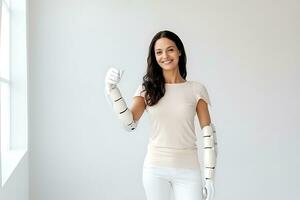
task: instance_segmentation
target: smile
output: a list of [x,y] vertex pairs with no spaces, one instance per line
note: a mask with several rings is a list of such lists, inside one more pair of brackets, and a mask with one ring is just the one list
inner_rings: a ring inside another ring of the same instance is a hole
[[167,60],[169,61],[164,61],[161,63],[168,64],[172,62],[172,60]]

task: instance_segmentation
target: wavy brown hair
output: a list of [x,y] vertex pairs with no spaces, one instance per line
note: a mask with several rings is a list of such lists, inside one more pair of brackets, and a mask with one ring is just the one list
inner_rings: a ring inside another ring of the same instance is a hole
[[178,63],[180,75],[186,80],[187,73],[186,70],[186,63],[187,59],[183,44],[180,38],[174,33],[168,30],[164,30],[157,33],[153,38],[150,44],[149,49],[147,60],[147,71],[143,78],[143,85],[145,89],[145,98],[147,106],[153,106],[164,96],[165,92],[165,82],[162,69],[157,62],[155,57],[154,46],[157,40],[161,38],[167,38],[173,41],[176,45],[178,49],[181,53],[181,56],[179,56],[179,61]]

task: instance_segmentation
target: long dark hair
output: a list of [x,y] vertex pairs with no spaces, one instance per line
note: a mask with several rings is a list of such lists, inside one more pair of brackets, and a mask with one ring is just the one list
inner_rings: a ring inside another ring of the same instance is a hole
[[153,38],[150,44],[149,49],[147,60],[147,71],[143,78],[143,85],[146,91],[145,96],[146,104],[149,106],[153,106],[164,96],[165,92],[165,82],[162,69],[157,62],[155,57],[154,46],[156,41],[161,38],[167,38],[173,41],[176,45],[181,54],[179,57],[179,61],[178,63],[180,75],[181,75],[183,79],[186,79],[187,74],[186,69],[186,63],[187,59],[183,44],[180,38],[174,33],[168,30],[164,30],[157,33]]

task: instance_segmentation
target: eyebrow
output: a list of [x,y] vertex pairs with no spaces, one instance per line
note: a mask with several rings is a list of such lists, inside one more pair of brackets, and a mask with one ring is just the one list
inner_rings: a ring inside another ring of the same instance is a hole
[[[171,47],[176,47],[174,46],[170,46],[165,49],[167,49]],[[161,49],[155,49],[155,51],[159,50],[163,50]]]

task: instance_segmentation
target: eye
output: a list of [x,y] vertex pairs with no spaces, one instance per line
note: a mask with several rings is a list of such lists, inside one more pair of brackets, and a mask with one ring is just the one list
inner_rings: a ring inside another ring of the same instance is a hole
[[157,55],[161,54],[161,52],[156,52]]
[[173,51],[175,49],[170,48],[172,49],[169,49],[169,51]]

